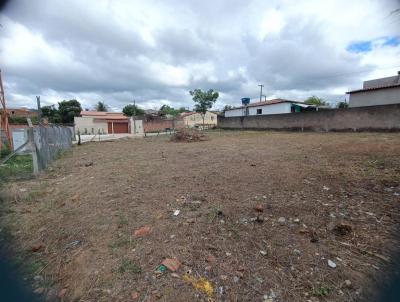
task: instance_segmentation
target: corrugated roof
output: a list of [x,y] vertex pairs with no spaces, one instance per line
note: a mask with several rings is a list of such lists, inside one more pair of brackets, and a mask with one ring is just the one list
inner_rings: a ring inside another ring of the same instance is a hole
[[375,90],[391,88],[400,87],[400,83],[397,84],[382,86],[368,88],[358,89],[360,90],[355,90],[347,92],[346,93],[346,94],[350,94],[362,92]]

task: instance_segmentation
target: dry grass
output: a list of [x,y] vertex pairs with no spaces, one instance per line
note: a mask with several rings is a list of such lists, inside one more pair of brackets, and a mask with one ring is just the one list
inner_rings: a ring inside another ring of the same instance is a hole
[[[138,291],[141,301],[206,301],[208,297],[181,278],[187,270],[194,277],[207,277],[214,289],[212,299],[216,301],[263,301],[263,295],[274,293],[273,301],[357,301],[371,296],[378,281],[388,275],[392,253],[399,244],[394,235],[399,223],[400,134],[387,134],[236,132],[213,132],[209,140],[191,144],[176,144],[163,137],[86,144],[75,148],[56,162],[52,168],[39,179],[14,183],[3,194],[7,211],[3,213],[2,222],[11,232],[14,248],[37,265],[31,275],[42,274],[45,289],[66,289],[64,299],[68,301],[130,301],[132,291]],[[176,257],[182,264],[177,277],[169,273],[157,274],[156,270],[163,259]],[[133,231],[146,225],[151,226],[150,235],[136,238]],[[30,251],[33,244],[41,244],[45,247],[35,254]],[[351,226],[345,231],[337,231],[340,223]],[[338,264],[335,269],[328,267],[328,258]],[[260,213],[253,209],[258,203],[265,210]],[[286,225],[278,224],[279,217],[285,217]],[[344,280],[351,280],[351,287],[345,286]],[[177,209],[182,210],[177,217],[172,214]]]

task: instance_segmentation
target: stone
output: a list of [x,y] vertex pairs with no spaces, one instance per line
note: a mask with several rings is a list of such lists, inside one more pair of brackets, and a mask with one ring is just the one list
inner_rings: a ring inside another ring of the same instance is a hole
[[140,296],[139,292],[135,291],[134,290],[131,294],[131,298],[134,300],[138,299]]
[[279,217],[278,222],[279,224],[283,226],[284,225],[286,224],[286,218],[284,217]]
[[50,289],[47,293],[46,297],[46,301],[51,302],[56,301],[57,297],[57,291],[54,289]]
[[151,227],[149,226],[144,226],[134,231],[134,236],[137,237],[143,237],[148,235],[151,231]]
[[292,221],[297,224],[300,223],[300,219],[298,218],[296,218]]
[[181,264],[177,259],[173,258],[165,258],[161,264],[168,268],[170,271],[174,272],[178,270],[181,265]]
[[60,299],[64,297],[67,291],[67,288],[64,288],[60,290],[57,296],[59,297],[57,298],[61,298]]
[[224,281],[228,279],[228,276],[226,275],[222,275],[221,274],[220,279]]
[[33,280],[37,282],[43,282],[44,280],[43,276],[39,275],[37,275],[33,277]]
[[347,288],[351,288],[352,286],[352,284],[350,280],[345,280],[344,282],[344,286]]
[[263,250],[260,250],[260,254],[264,256],[268,255],[267,254],[267,252]]
[[40,288],[36,288],[34,291],[34,293],[40,295],[44,293],[44,288],[42,287],[38,287]]
[[175,273],[171,273],[171,276],[174,278],[180,278],[180,276],[179,275]]
[[263,212],[264,210],[264,209],[263,205],[259,204],[258,204],[254,206],[254,210],[257,212]]
[[331,260],[328,259],[328,266],[332,268],[336,268],[337,267],[336,263]]
[[238,283],[239,281],[239,277],[238,276],[234,276],[233,281],[235,282],[233,283]]
[[37,252],[45,247],[44,246],[43,244],[35,244],[31,246],[31,251],[33,252]]
[[207,262],[212,263],[213,263],[217,260],[216,259],[213,255],[209,255],[207,258]]

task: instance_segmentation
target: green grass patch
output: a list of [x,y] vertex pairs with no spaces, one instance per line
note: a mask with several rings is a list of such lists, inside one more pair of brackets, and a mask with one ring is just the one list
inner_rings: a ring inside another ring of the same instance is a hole
[[126,258],[124,258],[118,268],[118,272],[122,274],[126,272],[132,273],[135,274],[141,273],[141,267],[134,262],[133,260]]
[[9,160],[4,164],[0,165],[0,180],[5,180],[21,178],[28,178],[32,176],[33,168],[32,155],[15,155]]

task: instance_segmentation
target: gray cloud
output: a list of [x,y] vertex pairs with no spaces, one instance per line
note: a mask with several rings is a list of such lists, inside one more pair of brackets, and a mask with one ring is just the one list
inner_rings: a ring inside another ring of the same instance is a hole
[[[237,104],[242,96],[258,97],[258,83],[266,84],[267,96],[300,99],[312,94],[317,94],[332,100],[340,99],[348,88],[359,85],[365,77],[396,61],[400,48],[393,46],[389,53],[384,47],[375,49],[369,54],[350,53],[345,49],[355,37],[361,36],[365,39],[394,34],[393,25],[379,21],[353,34],[342,23],[352,28],[353,24],[346,19],[339,20],[343,7],[338,4],[331,14],[338,14],[338,20],[322,10],[324,16],[319,12],[318,1],[314,3],[314,11],[310,12],[294,7],[260,1],[235,1],[221,0],[213,1],[213,5],[196,1],[118,1],[12,1],[1,14],[1,53],[7,97],[11,104],[33,106],[34,96],[40,94],[46,104],[69,98],[78,98],[87,108],[102,99],[113,108],[120,109],[134,97],[145,107],[160,106],[165,103],[175,106],[192,107],[188,91],[195,88],[213,88],[221,92],[220,106],[226,103]],[[387,1],[380,6],[371,1],[371,14],[381,7],[383,17],[396,6],[396,1]],[[354,22],[358,22],[356,6],[354,12]],[[369,72],[358,73],[361,69]]]

